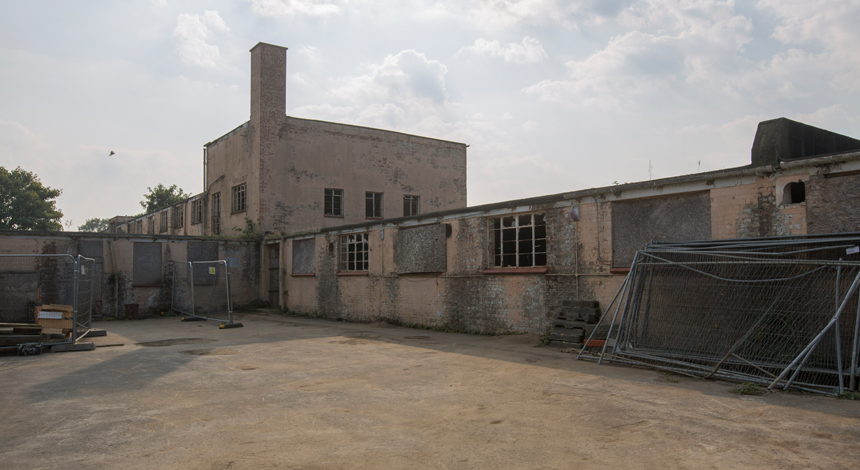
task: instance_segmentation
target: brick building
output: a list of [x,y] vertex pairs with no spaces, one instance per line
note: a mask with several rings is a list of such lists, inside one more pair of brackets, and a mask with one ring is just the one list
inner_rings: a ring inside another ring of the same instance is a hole
[[250,120],[204,146],[204,191],[177,206],[135,218],[115,218],[110,230],[131,233],[164,233],[182,235],[232,235],[252,227],[255,233],[290,233],[340,225],[466,207],[466,144],[358,126],[298,118],[286,115],[286,48],[259,42],[251,51],[251,98]]

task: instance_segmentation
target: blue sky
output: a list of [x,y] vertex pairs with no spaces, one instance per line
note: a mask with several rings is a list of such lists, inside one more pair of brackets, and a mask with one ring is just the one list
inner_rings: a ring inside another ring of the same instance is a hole
[[468,199],[470,205],[746,165],[757,122],[783,116],[860,138],[860,1],[759,0],[746,2],[694,0],[484,1],[247,0],[243,1],[188,1],[166,0],[59,2],[37,1],[2,3],[0,12],[0,165],[35,171],[46,185],[64,189],[58,205],[75,227],[89,218],[138,213],[147,186],[177,184],[191,194],[202,189],[202,146],[249,119],[249,49],[259,41],[288,46],[287,113],[293,116],[358,124],[468,143]]

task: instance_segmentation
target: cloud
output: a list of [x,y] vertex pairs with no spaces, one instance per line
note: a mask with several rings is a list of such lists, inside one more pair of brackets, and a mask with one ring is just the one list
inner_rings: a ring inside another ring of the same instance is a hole
[[548,57],[547,53],[537,39],[527,36],[523,39],[521,44],[511,43],[503,47],[498,40],[489,41],[483,38],[477,39],[474,45],[462,48],[455,56],[465,52],[469,52],[488,57],[502,58],[506,62],[513,62],[519,64],[523,64],[537,62]]
[[811,49],[800,52],[790,48],[789,52],[794,59],[801,59],[806,70],[824,71],[830,75],[830,86],[854,92],[860,91],[860,57],[857,53],[857,44],[860,44],[860,32],[856,25],[856,18],[860,17],[860,2],[847,0],[836,1],[760,0],[756,6],[774,17],[778,22],[774,29],[772,37],[787,46],[797,46],[800,50],[805,46]]
[[359,75],[342,77],[334,80],[325,98],[326,104],[304,106],[294,110],[293,114],[324,119],[341,119],[355,124],[404,130],[417,123],[426,117],[440,112],[444,113],[448,103],[448,97],[445,81],[447,67],[439,61],[428,59],[425,54],[412,50],[407,50],[385,57],[381,63],[363,65],[365,73]]
[[709,0],[675,2],[654,0],[635,4],[620,12],[615,22],[629,30],[611,38],[605,47],[583,60],[566,62],[567,78],[563,80],[546,80],[526,88],[525,92],[535,94],[545,101],[557,101],[624,110],[641,97],[694,83],[724,87],[726,78],[734,76],[749,63],[738,54],[751,39],[752,23],[749,19],[735,13],[732,3]]
[[522,128],[527,131],[533,130],[537,128],[538,124],[532,120],[528,120],[522,124]]
[[208,67],[216,67],[220,58],[220,52],[218,46],[206,42],[213,37],[215,32],[227,33],[229,29],[216,10],[208,10],[202,15],[180,14],[177,19],[177,24],[172,35],[178,39],[178,53],[182,62],[186,64]]
[[283,17],[293,17],[298,15],[315,16],[325,16],[335,14],[340,12],[340,7],[333,3],[315,0],[245,0],[251,3],[251,11],[262,16],[278,18]]

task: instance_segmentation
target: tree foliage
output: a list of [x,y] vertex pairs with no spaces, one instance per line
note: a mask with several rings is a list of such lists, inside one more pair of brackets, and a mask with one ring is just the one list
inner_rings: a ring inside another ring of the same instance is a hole
[[153,212],[180,202],[191,196],[191,194],[185,193],[174,184],[169,187],[159,184],[154,188],[148,187],[148,193],[144,195],[144,200],[139,203],[144,209],[146,213]]
[[19,167],[10,172],[0,165],[0,229],[25,230],[63,230],[60,221],[64,213],[57,209],[55,200],[63,191],[44,186],[33,172],[25,171]]
[[78,231],[87,232],[100,232],[108,230],[109,226],[109,219],[92,218],[87,220],[84,224],[78,227]]

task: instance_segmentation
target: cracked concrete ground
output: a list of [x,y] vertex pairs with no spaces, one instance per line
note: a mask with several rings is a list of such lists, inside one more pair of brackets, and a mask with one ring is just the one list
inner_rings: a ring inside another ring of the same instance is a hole
[[246,315],[241,329],[219,330],[213,322],[181,323],[178,317],[98,324],[110,334],[93,340],[98,344],[125,343],[122,347],[99,348],[90,352],[59,353],[28,357],[0,357],[0,469],[143,468],[244,469],[437,468],[441,469],[756,468],[855,468],[860,456],[860,403],[791,392],[742,397],[731,392],[735,384],[666,376],[657,372],[574,361],[571,355],[536,347],[536,335],[489,337],[430,332],[375,324],[351,324],[304,318]]

